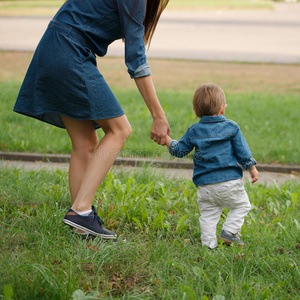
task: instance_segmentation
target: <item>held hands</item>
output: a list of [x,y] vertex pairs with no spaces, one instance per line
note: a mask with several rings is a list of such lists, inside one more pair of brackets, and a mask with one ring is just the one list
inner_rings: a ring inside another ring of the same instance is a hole
[[167,120],[164,116],[163,118],[154,118],[153,121],[150,133],[150,138],[159,145],[165,145],[166,143],[166,139],[170,134],[170,128]]
[[157,97],[154,86],[152,81],[151,76],[145,76],[141,77],[135,78],[135,82],[149,110],[153,118],[153,121],[150,133],[150,138],[155,142],[160,145],[165,145],[167,136],[170,135],[170,129],[169,125],[162,108]]
[[259,172],[257,170],[255,166],[252,166],[249,170],[252,180],[251,182],[254,183],[258,180],[259,176]]

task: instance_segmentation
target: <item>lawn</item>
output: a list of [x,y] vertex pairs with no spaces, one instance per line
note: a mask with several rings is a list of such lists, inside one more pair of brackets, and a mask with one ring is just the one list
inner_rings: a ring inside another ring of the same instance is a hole
[[[157,92],[171,127],[171,136],[176,139],[180,138],[188,127],[197,121],[192,110],[191,100],[195,89],[204,82],[214,82],[220,85],[226,93],[228,106],[225,115],[239,124],[256,159],[261,163],[300,164],[300,133],[298,129],[300,125],[299,89],[300,65],[255,64],[207,62],[193,61],[149,59]],[[12,112],[13,106],[22,80],[33,53],[7,52],[0,52],[0,62],[2,67],[0,71],[0,96],[2,103],[2,108],[0,112],[0,151],[13,151],[51,153],[70,153],[71,147],[66,131]],[[159,147],[148,138],[151,124],[151,117],[133,82],[127,74],[123,59],[117,58],[103,58],[98,61],[100,69],[126,112],[133,129],[133,133],[127,142],[120,155],[128,157],[141,157],[171,159],[165,147]],[[102,132],[98,130],[100,137]]]
[[[185,179],[177,180],[163,176],[151,168],[128,172],[113,169],[102,184],[96,195],[95,204],[107,227],[127,239],[126,243],[120,242],[116,244],[99,240],[82,240],[72,235],[70,229],[62,223],[62,219],[69,206],[69,197],[67,171],[26,171],[1,167],[0,180],[0,235],[0,297],[13,295],[14,299],[198,299],[206,300],[211,299],[300,299],[300,244],[299,203],[300,187],[298,183],[290,181],[282,185],[245,184],[253,207],[242,228],[244,247],[219,245],[218,249],[213,252],[201,247],[198,219],[199,215],[196,200],[196,190],[191,181]],[[218,234],[228,212],[224,210],[218,229]]]
[[[252,207],[242,228],[244,247],[219,245],[218,249],[213,252],[201,247],[198,209],[196,201],[196,189],[190,180],[167,177],[151,167],[128,172],[122,169],[113,168],[98,189],[94,203],[107,228],[115,231],[122,237],[126,238],[127,242],[110,243],[99,240],[80,240],[61,221],[70,204],[67,171],[30,171],[6,168],[0,164],[0,298],[9,299],[170,299],[208,300],[243,299],[300,299],[300,199],[300,184],[295,181],[288,181],[281,185],[245,184]],[[194,90],[203,82],[214,82],[222,86],[226,94],[228,106],[225,116],[238,122],[252,150],[254,157],[261,163],[300,164],[299,102],[300,92],[300,65],[226,63],[191,61],[149,59],[157,92],[170,124],[172,137],[179,139],[189,125],[197,121],[193,115],[191,101]],[[71,145],[65,130],[13,113],[12,109],[20,86],[33,53],[9,52],[0,52],[0,151],[22,151],[48,153],[70,153]],[[98,59],[99,67],[122,105],[133,128],[133,133],[120,155],[127,156],[171,159],[165,148],[157,146],[149,138],[151,119],[146,107],[126,71],[123,60],[119,58]],[[0,15],[52,15],[62,1],[0,1]],[[170,10],[186,7],[195,9],[272,8],[271,1],[228,1],[222,0],[204,1],[186,0],[183,7],[181,1],[170,1]],[[218,234],[228,213],[225,208],[218,229]]]

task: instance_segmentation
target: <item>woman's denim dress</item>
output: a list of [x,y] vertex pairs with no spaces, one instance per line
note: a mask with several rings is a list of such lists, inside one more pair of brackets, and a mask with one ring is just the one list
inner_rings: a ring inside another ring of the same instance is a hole
[[[125,62],[132,79],[152,74],[146,61],[144,42],[143,38],[144,32],[143,21],[145,13],[145,0],[68,0],[60,9],[51,21],[36,50],[20,90],[14,109],[17,112],[63,128],[65,128],[59,114],[81,120],[93,120],[113,118],[124,114],[123,110],[98,69],[95,55],[104,56],[110,43],[121,38],[125,38]],[[95,129],[100,127],[95,123]]]

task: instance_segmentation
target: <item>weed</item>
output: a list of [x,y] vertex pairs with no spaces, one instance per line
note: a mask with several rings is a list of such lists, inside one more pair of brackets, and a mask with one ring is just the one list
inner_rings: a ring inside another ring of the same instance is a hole
[[[128,172],[113,172],[109,174],[97,192],[95,204],[107,227],[126,237],[127,242],[103,242],[99,239],[85,240],[75,237],[61,221],[69,205],[67,172],[43,171],[33,172],[2,168],[0,175],[0,249],[0,294],[23,299],[107,299],[283,299],[298,299],[300,288],[299,260],[300,256],[299,215],[299,204],[300,186],[292,180],[281,185],[245,184],[253,207],[242,229],[243,239],[245,247],[219,245],[218,249],[213,252],[201,247],[198,219],[199,215],[196,203],[196,190],[191,181],[168,178],[150,168]],[[218,227],[219,232],[224,220],[222,219]]]

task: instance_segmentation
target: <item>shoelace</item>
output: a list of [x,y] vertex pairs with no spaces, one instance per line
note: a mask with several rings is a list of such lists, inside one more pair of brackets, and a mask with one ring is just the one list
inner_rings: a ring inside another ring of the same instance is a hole
[[92,210],[94,213],[94,221],[97,221],[101,226],[105,223],[104,222],[98,215],[96,210],[94,206],[92,206]]

